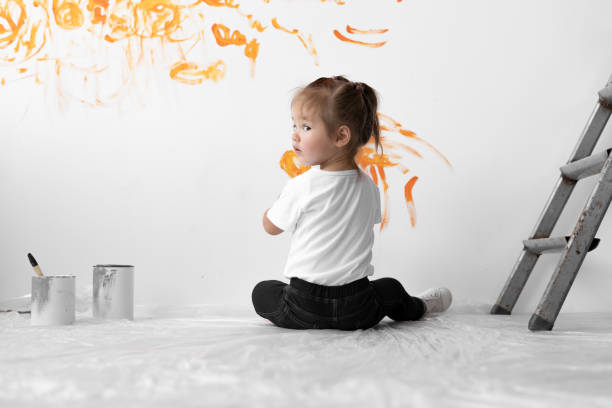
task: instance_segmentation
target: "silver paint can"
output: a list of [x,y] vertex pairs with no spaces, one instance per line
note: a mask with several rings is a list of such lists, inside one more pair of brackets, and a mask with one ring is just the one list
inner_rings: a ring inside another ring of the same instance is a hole
[[59,275],[57,276],[33,276],[31,283],[31,325],[71,325],[75,320],[75,276],[71,275]]
[[97,318],[110,319],[128,319],[133,320],[134,286],[134,266],[130,265],[95,265],[93,268],[93,316]]

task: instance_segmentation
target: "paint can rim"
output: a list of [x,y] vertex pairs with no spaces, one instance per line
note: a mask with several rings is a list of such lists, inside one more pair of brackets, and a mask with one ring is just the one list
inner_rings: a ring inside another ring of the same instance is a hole
[[95,265],[92,267],[97,268],[114,268],[135,267],[132,265],[127,265],[109,264],[98,264],[100,265]]

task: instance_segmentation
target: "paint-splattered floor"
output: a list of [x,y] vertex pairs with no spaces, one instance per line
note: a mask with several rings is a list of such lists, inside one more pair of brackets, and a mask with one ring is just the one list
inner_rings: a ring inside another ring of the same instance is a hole
[[77,314],[77,321],[73,326],[51,327],[31,327],[28,314],[0,313],[0,407],[43,406],[82,407],[171,407],[234,406],[296,407],[415,406],[450,407],[474,406],[535,407],[543,406],[612,407],[612,314],[560,314],[553,332],[531,333],[525,328],[530,315],[488,316],[486,305],[459,305],[446,314],[411,323],[395,323],[386,319],[374,329],[354,332],[325,331],[294,331],[277,328],[256,316],[250,308],[199,305],[167,308],[136,307],[136,321],[95,321],[89,311]]

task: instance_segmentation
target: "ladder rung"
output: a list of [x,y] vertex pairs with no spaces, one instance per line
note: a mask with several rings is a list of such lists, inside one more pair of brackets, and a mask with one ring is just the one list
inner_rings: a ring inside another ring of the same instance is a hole
[[599,103],[603,106],[609,109],[612,105],[612,82],[610,82],[606,85],[607,86],[599,91],[598,90],[599,99]]
[[[523,240],[523,244],[526,249],[531,252],[537,254],[556,252],[561,252],[566,246],[569,241],[570,236],[566,236],[564,237],[560,237],[546,238]],[[594,238],[588,250],[589,251],[593,251],[598,245],[601,239]]]
[[578,180],[600,173],[602,168],[612,149],[612,147],[603,151],[573,162],[567,164],[561,167],[560,169],[563,176],[571,180]]

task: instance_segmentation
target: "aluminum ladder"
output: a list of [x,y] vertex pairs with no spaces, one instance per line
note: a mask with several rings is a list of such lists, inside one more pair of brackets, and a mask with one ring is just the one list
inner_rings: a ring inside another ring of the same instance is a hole
[[[560,168],[561,174],[529,239],[523,241],[524,246],[496,302],[491,309],[490,314],[510,314],[528,279],[540,254],[547,252],[563,252],[561,257],[534,313],[532,315],[527,328],[532,331],[551,330],[587,252],[595,248],[599,242],[595,235],[612,200],[612,157],[610,148],[595,154],[591,154],[612,112],[612,75],[605,87],[598,92],[599,99],[568,162]],[[598,174],[599,179],[579,217],[571,236],[549,237],[577,182],[581,179]]]

